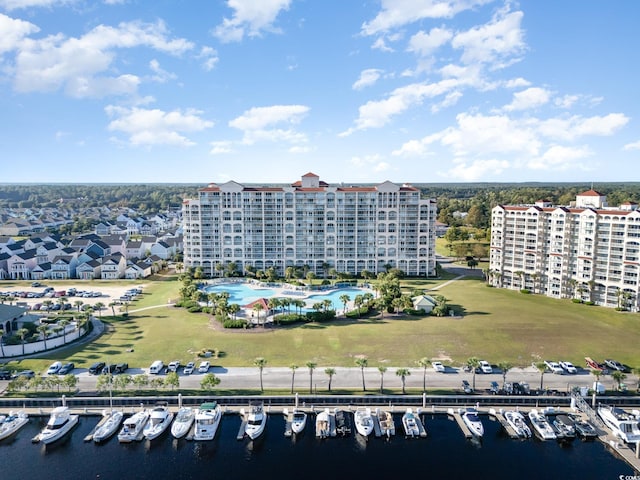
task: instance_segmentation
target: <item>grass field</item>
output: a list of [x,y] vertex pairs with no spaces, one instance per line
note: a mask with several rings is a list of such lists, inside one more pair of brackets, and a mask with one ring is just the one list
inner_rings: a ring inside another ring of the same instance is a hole
[[[103,319],[108,325],[108,332],[91,344],[65,350],[64,354],[52,353],[42,358],[10,363],[9,368],[30,368],[40,372],[53,360],[72,361],[83,368],[98,360],[117,362],[125,361],[134,367],[147,367],[154,359],[187,361],[196,359],[197,353],[204,348],[220,350],[222,356],[213,363],[228,366],[251,366],[255,357],[266,357],[270,366],[286,366],[314,361],[320,366],[353,366],[356,356],[367,355],[370,366],[415,367],[417,359],[442,357],[457,366],[473,355],[494,363],[507,360],[516,366],[526,366],[540,359],[564,359],[583,366],[585,355],[601,360],[612,357],[633,367],[640,366],[640,315],[620,312],[600,307],[574,304],[568,300],[558,300],[488,287],[480,280],[462,279],[437,290],[465,314],[458,318],[423,318],[386,316],[382,318],[336,321],[330,324],[309,324],[284,328],[260,328],[244,331],[213,329],[209,315],[190,314],[181,309],[167,306],[167,301],[177,298],[178,281],[159,281],[151,283],[142,298],[131,304],[129,319],[111,318],[109,310],[103,311]],[[423,281],[410,285],[428,289],[442,281]],[[136,309],[155,305],[160,307],[135,313]]]

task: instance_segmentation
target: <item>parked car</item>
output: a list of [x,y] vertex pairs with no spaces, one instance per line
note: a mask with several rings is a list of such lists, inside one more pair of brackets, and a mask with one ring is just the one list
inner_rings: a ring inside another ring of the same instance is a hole
[[58,371],[57,373],[60,375],[65,375],[70,373],[74,370],[75,366],[74,363],[70,362],[69,363],[65,363]]
[[564,374],[564,369],[562,368],[558,362],[553,361],[545,360],[544,363],[549,371],[550,371],[555,374]]
[[100,374],[105,366],[105,362],[96,362],[88,369],[89,373],[93,375],[97,375]]
[[173,361],[168,364],[167,369],[170,372],[177,372],[179,367],[180,367],[180,362],[178,361]]
[[10,380],[11,378],[11,372],[7,370],[0,370],[0,380]]
[[491,374],[493,371],[491,366],[487,361],[483,360],[482,359],[479,363],[479,368],[481,372],[487,374]]
[[619,362],[612,359],[605,359],[604,364],[608,367],[613,370],[617,370],[622,372],[626,372],[628,371],[627,367],[622,364]]
[[570,362],[566,361],[562,361],[561,360],[560,365],[567,373],[572,374],[576,374],[577,370],[575,366]]
[[35,372],[32,370],[22,370],[24,371],[17,372],[12,378],[25,377],[29,379],[33,378],[35,376]]
[[492,381],[490,384],[490,393],[494,394],[498,394],[499,392],[499,386],[497,382],[496,381]]
[[101,371],[101,374],[114,374],[116,369],[116,365],[114,364],[107,364],[109,365],[105,365]]
[[193,362],[188,362],[185,367],[184,366],[183,372],[185,375],[189,375],[194,372],[193,371],[195,367],[195,363]]
[[43,286],[40,282],[36,281],[34,281],[33,283],[32,281],[31,287],[35,288]]
[[432,361],[432,366],[436,372],[445,372],[445,368],[443,364],[442,363],[438,361],[434,361],[433,363]]
[[204,361],[200,363],[198,370],[199,373],[207,373],[210,367],[210,362],[208,361]]
[[469,394],[473,393],[473,388],[472,390],[471,386],[467,380],[462,380],[462,389],[465,394]]
[[120,373],[124,373],[129,368],[128,363],[119,363],[115,365],[115,368],[114,373],[118,374]]
[[58,361],[55,362],[50,365],[50,366],[47,371],[47,375],[50,375],[57,374],[61,367],[62,367],[62,363]]

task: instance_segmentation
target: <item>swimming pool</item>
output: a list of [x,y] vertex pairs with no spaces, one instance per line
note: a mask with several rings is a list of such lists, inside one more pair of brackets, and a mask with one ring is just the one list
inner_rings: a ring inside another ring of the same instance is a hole
[[349,295],[349,301],[353,301],[357,295],[361,295],[367,292],[367,290],[352,287],[350,288],[342,288],[326,294],[315,294],[308,297],[304,300],[307,300],[309,305],[319,302],[322,302],[327,299],[331,301],[333,306],[333,309],[337,311],[344,308],[344,304],[340,298],[343,295]]

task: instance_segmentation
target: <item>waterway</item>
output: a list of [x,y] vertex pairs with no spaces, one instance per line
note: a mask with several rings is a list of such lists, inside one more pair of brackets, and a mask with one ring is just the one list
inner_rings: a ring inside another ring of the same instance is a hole
[[[269,415],[265,433],[256,441],[236,440],[241,418],[235,415],[224,415],[214,442],[192,442],[173,439],[168,432],[156,440],[130,444],[120,444],[115,437],[102,445],[82,441],[98,422],[98,417],[82,417],[77,427],[63,439],[53,445],[32,444],[31,440],[46,422],[46,417],[30,419],[30,423],[15,436],[0,442],[0,478],[30,479],[223,479],[228,480],[254,478],[263,480],[278,479],[323,479],[400,478],[529,480],[550,479],[613,479],[634,475],[633,468],[609,453],[599,441],[585,442],[578,440],[566,445],[534,439],[512,441],[502,430],[499,424],[482,415],[486,436],[480,441],[466,440],[456,424],[444,415],[422,415],[429,437],[421,439],[407,439],[400,434],[390,439],[371,438],[367,441],[355,433],[347,438],[315,439],[312,416],[301,435],[289,439],[284,436],[284,417],[279,414]],[[397,432],[402,432],[400,416],[395,415]]]

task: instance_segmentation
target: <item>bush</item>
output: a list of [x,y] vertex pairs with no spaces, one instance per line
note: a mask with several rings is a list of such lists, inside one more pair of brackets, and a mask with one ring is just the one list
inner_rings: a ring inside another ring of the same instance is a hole
[[530,290],[526,289],[520,289],[520,293],[525,294],[529,294],[531,293]]
[[355,319],[365,316],[369,313],[370,309],[367,307],[363,306],[358,309],[351,310],[347,312],[345,316],[348,318]]
[[225,320],[224,319],[223,326],[225,328],[246,328],[247,323],[246,322],[246,321],[242,319],[238,319],[234,320],[234,319],[229,318]]
[[583,303],[586,305],[591,306],[595,305],[595,302],[591,301],[587,301]]
[[198,313],[202,312],[202,307],[198,306],[200,305],[194,305],[196,306],[191,306],[187,308],[187,311],[191,313]]
[[285,325],[304,322],[307,321],[307,317],[304,315],[292,313],[290,314],[279,314],[274,317],[274,322],[279,325]]
[[575,298],[573,299],[572,300],[573,303],[580,304],[584,302],[581,299]]
[[404,309],[403,312],[404,313],[408,315],[418,316],[422,316],[426,315],[426,311],[422,308],[418,310],[407,308],[408,309]]
[[334,319],[336,315],[334,310],[330,310],[325,312],[306,312],[306,318],[311,322],[319,322],[330,321]]

